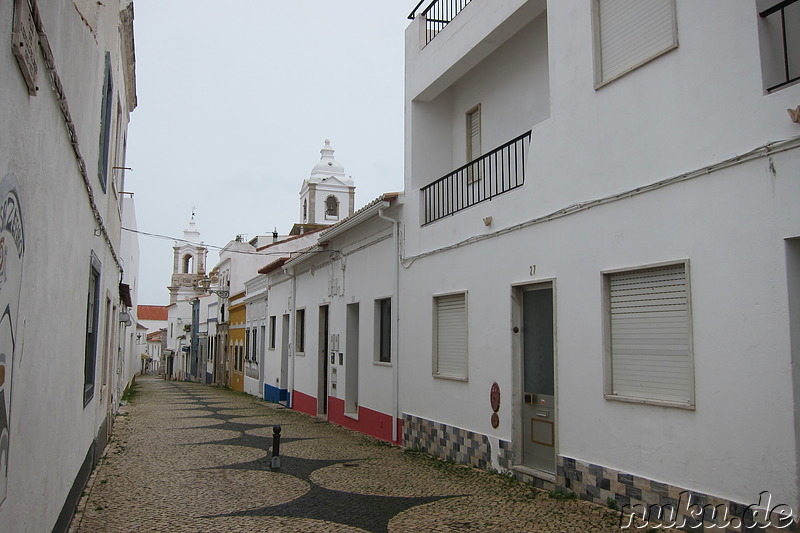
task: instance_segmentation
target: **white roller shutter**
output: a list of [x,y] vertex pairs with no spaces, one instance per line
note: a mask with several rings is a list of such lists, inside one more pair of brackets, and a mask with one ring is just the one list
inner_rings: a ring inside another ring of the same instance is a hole
[[692,360],[689,299],[685,263],[667,266],[613,274],[609,275],[611,321],[612,393],[620,396],[693,404]]
[[466,297],[465,293],[438,297],[435,299],[436,305],[435,356],[436,357],[435,374],[444,377],[467,379],[467,330]]
[[599,51],[598,85],[611,80],[677,46],[675,4],[674,0],[596,0],[597,32],[597,44]]

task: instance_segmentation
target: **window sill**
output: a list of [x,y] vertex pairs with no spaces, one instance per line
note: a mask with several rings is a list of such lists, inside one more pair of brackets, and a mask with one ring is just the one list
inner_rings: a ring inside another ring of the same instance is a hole
[[453,381],[464,382],[468,382],[468,378],[467,377],[459,376],[450,376],[435,373],[431,375],[436,379],[439,379]]
[[373,365],[378,366],[389,367],[393,366],[391,362],[385,362],[373,360]]
[[681,409],[694,411],[696,408],[694,404],[662,400],[650,399],[616,395],[610,394],[605,394],[604,397],[606,400],[623,402],[624,403],[632,403],[657,406],[677,408]]

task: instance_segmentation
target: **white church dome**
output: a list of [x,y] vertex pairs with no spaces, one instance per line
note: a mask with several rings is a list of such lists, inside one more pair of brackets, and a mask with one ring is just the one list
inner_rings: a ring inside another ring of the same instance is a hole
[[335,150],[331,147],[329,139],[326,139],[324,147],[320,150],[321,156],[320,160],[313,168],[310,177],[312,181],[320,181],[332,177],[337,178],[344,182],[346,178],[343,166],[334,159],[333,155]]

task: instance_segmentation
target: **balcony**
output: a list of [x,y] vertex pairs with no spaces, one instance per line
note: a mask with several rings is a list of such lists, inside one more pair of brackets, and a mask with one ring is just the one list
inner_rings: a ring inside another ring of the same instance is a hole
[[469,4],[471,0],[433,0],[425,9],[418,13],[417,12],[426,0],[421,0],[407,18],[413,20],[418,16],[423,18],[425,22],[426,35],[425,40],[426,45],[450,22]]
[[495,197],[524,185],[527,156],[531,138],[531,130],[446,175],[421,189],[422,197],[423,225],[429,224],[477,204],[491,200]]

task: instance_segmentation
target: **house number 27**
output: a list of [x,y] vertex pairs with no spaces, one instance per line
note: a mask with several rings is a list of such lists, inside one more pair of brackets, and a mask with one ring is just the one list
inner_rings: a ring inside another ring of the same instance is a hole
[[536,265],[530,265],[529,267],[531,276],[535,276],[536,274]]

